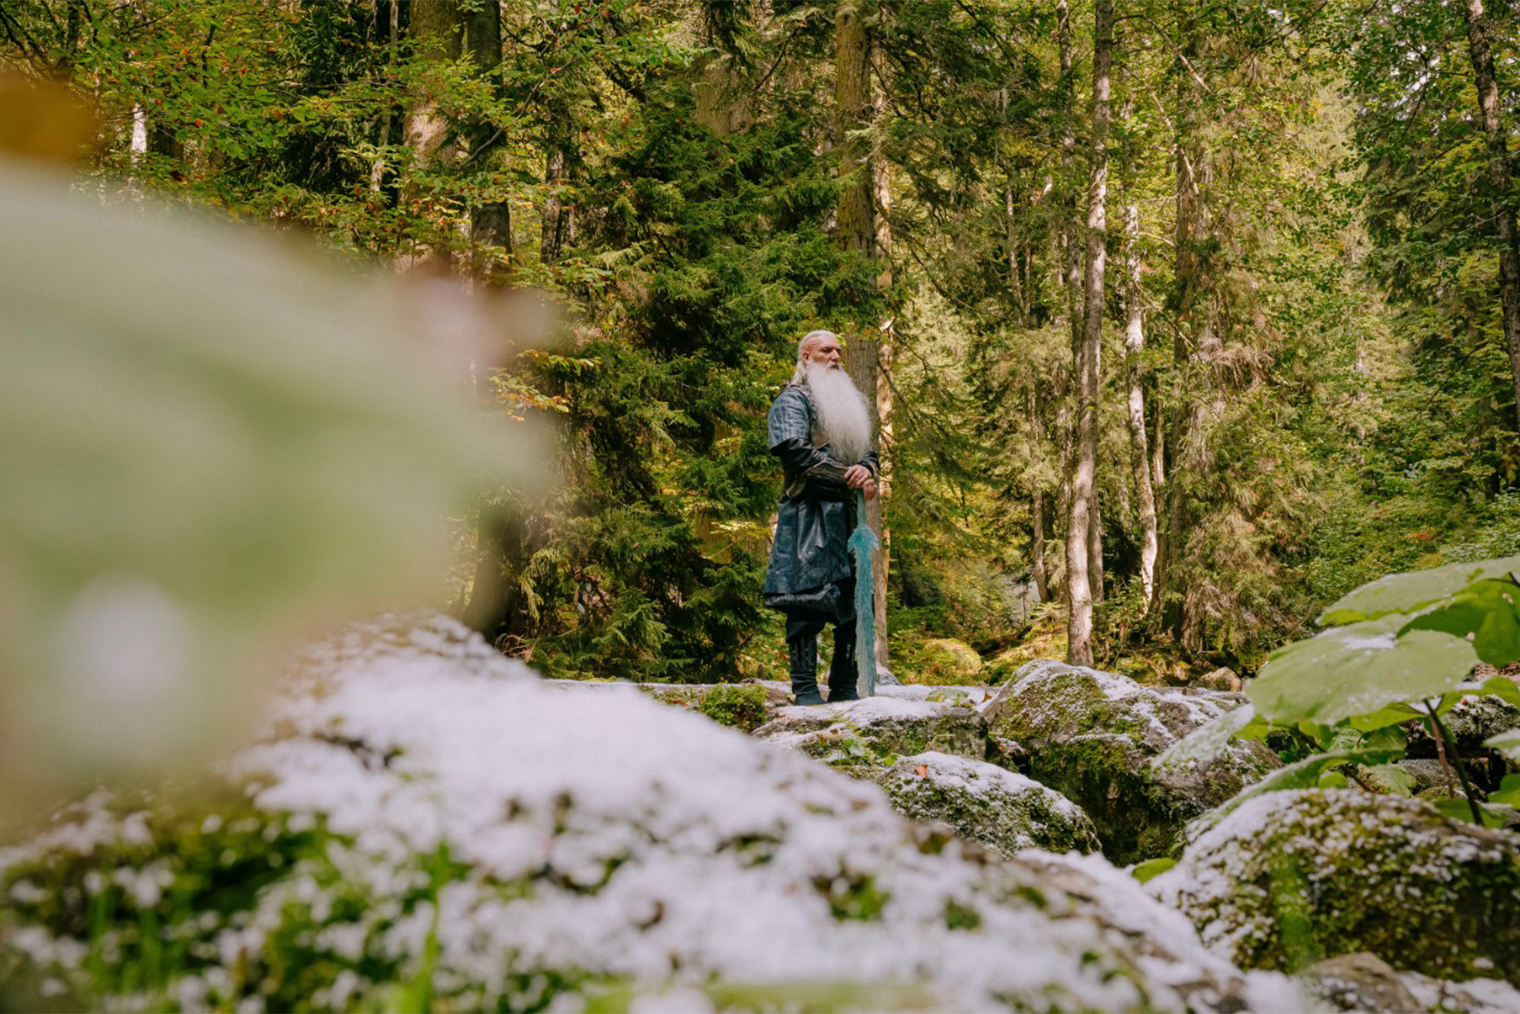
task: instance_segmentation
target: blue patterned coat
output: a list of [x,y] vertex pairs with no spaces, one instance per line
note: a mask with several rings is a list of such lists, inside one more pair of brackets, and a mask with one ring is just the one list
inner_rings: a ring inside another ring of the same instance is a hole
[[[839,585],[850,578],[852,571],[846,544],[854,523],[854,491],[847,487],[842,476],[851,463],[841,463],[830,457],[829,447],[815,431],[815,414],[805,386],[789,384],[774,401],[768,416],[769,450],[781,460],[785,482],[763,593],[767,606],[785,611],[809,610],[833,614],[848,613],[851,603],[840,600]],[[858,462],[877,476],[878,458],[874,449]]]

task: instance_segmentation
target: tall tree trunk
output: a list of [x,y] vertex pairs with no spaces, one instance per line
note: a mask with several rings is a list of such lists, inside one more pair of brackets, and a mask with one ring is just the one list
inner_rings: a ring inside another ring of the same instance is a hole
[[[453,155],[449,124],[432,90],[422,87],[408,96],[403,137],[411,151],[413,171],[424,170]],[[410,4],[409,34],[415,52],[421,59],[442,62],[457,60],[461,53],[462,37],[458,0],[429,0],[429,2]],[[411,257],[398,259],[403,267],[440,260],[440,251],[423,244]],[[404,195],[414,200],[422,193],[415,179],[406,179],[402,186]]]
[[[1041,603],[1050,601],[1050,583],[1046,563],[1046,530],[1045,491],[1043,482],[1036,477],[1030,492],[1031,551],[1031,572]],[[1040,446],[1044,428],[1040,425],[1038,398],[1036,384],[1032,382],[1026,390],[1026,401],[1030,440],[1032,445],[1034,461],[1038,462],[1044,454]],[[1037,468],[1035,472],[1039,474],[1041,470]]]
[[1189,452],[1196,442],[1201,421],[1191,368],[1188,333],[1193,334],[1195,349],[1207,312],[1200,297],[1201,273],[1199,261],[1202,207],[1200,180],[1202,148],[1196,135],[1196,95],[1191,66],[1198,56],[1198,30],[1184,0],[1177,4],[1184,45],[1174,68],[1176,91],[1174,162],[1175,190],[1174,265],[1174,299],[1178,320],[1173,342],[1173,358],[1177,373],[1175,419],[1172,428],[1172,461],[1164,492],[1167,502],[1167,523],[1159,533],[1152,608],[1162,607],[1185,536],[1187,479],[1190,469]]
[[1154,575],[1157,552],[1157,522],[1150,459],[1148,454],[1143,386],[1143,314],[1141,300],[1141,264],[1139,250],[1139,206],[1131,200],[1125,208],[1125,253],[1127,272],[1127,284],[1125,292],[1126,320],[1126,376],[1128,391],[1127,401],[1132,473],[1138,507],[1141,535],[1140,573],[1145,604],[1149,603],[1154,593]]
[[[499,95],[503,87],[500,71],[502,52],[500,3],[490,0],[463,10],[463,29],[465,49],[477,74],[491,81]],[[472,274],[480,279],[493,274],[491,261],[481,248],[500,247],[510,259],[514,251],[510,201],[489,201],[470,211],[470,236],[476,252],[472,259]],[[471,127],[473,157],[492,157],[488,150],[499,146],[494,141],[495,130],[488,124],[476,124]]]
[[[857,251],[878,262],[878,288],[891,286],[889,253],[890,235],[886,228],[883,200],[889,200],[884,167],[872,154],[869,142],[857,134],[872,124],[878,112],[871,81],[871,43],[862,15],[863,0],[849,0],[840,4],[836,16],[836,142],[841,158],[841,173],[852,181],[839,195],[836,218],[837,238],[845,250]],[[890,343],[858,339],[850,344],[847,371],[870,405],[873,429],[885,437],[884,423],[890,422],[890,393],[882,375],[885,363],[890,363]],[[882,541],[883,550],[876,554],[873,567],[877,663],[887,664],[886,590],[887,576],[887,544],[883,527],[883,484],[878,496],[866,504],[866,521]],[[889,449],[884,438],[877,441],[884,479]]]
[[1509,201],[1512,177],[1505,128],[1501,120],[1499,96],[1490,41],[1490,31],[1482,0],[1467,0],[1464,9],[1467,24],[1470,55],[1475,75],[1479,105],[1488,144],[1488,178],[1491,206],[1500,239],[1500,282],[1504,333],[1510,362],[1517,425],[1520,429],[1520,239],[1517,235],[1516,215]]
[[1061,236],[1064,269],[1062,275],[1068,323],[1074,351],[1080,346],[1083,336],[1081,289],[1082,281],[1081,239],[1078,233],[1078,203],[1075,179],[1075,155],[1076,151],[1074,93],[1070,15],[1067,0],[1058,0],[1058,47],[1060,64],[1063,116],[1063,134],[1061,144],[1062,199],[1060,205],[1063,209]]
[[[878,426],[878,459],[880,471],[877,497],[875,501],[876,523],[882,547],[873,564],[874,618],[876,662],[881,667],[889,667],[889,641],[887,635],[887,587],[891,561],[891,530],[887,522],[885,508],[891,494],[893,457],[893,397],[892,374],[894,347],[893,321],[889,319],[878,330],[877,350],[876,407]],[[892,202],[887,159],[879,157],[873,159],[873,184],[876,200],[875,231],[875,254],[878,260],[877,286],[882,292],[889,291],[893,283],[892,238],[889,218]],[[878,93],[873,101],[873,114],[878,117],[885,113],[884,96]]]
[[1068,662],[1080,665],[1092,665],[1092,594],[1089,558],[1094,495],[1096,426],[1106,259],[1106,221],[1107,147],[1111,110],[1111,71],[1113,40],[1113,0],[1097,0],[1095,8],[1093,91],[1091,115],[1092,136],[1089,172],[1085,296],[1083,339],[1074,358],[1074,373],[1078,395],[1075,462],[1068,528]]
[[[373,36],[377,46],[386,47],[389,71],[394,74],[396,58],[396,45],[400,36],[401,0],[376,0],[373,28]],[[370,168],[370,191],[379,194],[382,190],[386,168],[385,159],[383,155],[375,159]],[[378,146],[382,151],[391,144],[394,116],[393,110],[387,109],[379,125]]]
[[1089,509],[1088,558],[1088,579],[1093,602],[1099,603],[1105,600],[1101,504],[1101,497],[1095,485],[1090,501]]
[[[1070,9],[1067,0],[1057,0],[1057,37],[1060,75],[1059,110],[1062,131],[1058,181],[1053,201],[1058,211],[1056,281],[1061,302],[1059,311],[1070,335],[1073,363],[1080,355],[1082,329],[1080,288],[1081,282],[1080,257],[1078,250],[1075,174],[1075,132],[1074,91]],[[1075,457],[1074,405],[1080,398],[1080,375],[1075,372],[1060,371],[1056,415],[1059,479],[1056,497],[1058,523],[1066,527],[1064,534],[1067,560],[1072,552],[1070,524]],[[1070,608],[1071,569],[1063,565],[1059,582],[1061,596]]]
[[1155,399],[1151,462],[1151,475],[1153,488],[1161,488],[1166,481],[1164,411],[1160,397]]
[[543,263],[556,263],[562,258],[565,249],[573,240],[573,207],[565,200],[564,190],[572,175],[572,128],[570,108],[562,98],[551,100],[544,177],[546,192],[542,213],[542,225],[540,255]]

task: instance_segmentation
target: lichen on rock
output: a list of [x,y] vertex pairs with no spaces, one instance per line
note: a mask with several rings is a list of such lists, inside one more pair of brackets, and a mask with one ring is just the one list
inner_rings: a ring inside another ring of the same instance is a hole
[[897,811],[917,821],[938,821],[950,826],[961,836],[981,843],[1008,858],[1025,849],[1038,848],[1056,852],[1096,852],[1100,847],[1091,819],[1077,806],[1058,793],[1026,777],[988,763],[931,751],[899,759],[878,781]]
[[1027,774],[1071,799],[1093,818],[1105,853],[1115,863],[1129,863],[1168,854],[1177,847],[1185,824],[1281,765],[1260,741],[1235,741],[1213,758],[1156,771],[1150,762],[1197,727],[1245,703],[1242,694],[1145,686],[1123,676],[1046,660],[1024,664],[985,710],[993,735],[1018,741],[1028,752]]
[[1438,979],[1461,980],[1501,976],[1520,984],[1520,837],[1451,820],[1418,800],[1346,790],[1304,790],[1269,793],[1247,801],[1187,849],[1178,865],[1150,882],[1152,893],[1190,917],[1211,949],[1246,967],[1293,970],[1323,959],[1366,950],[1400,971],[1415,971]]

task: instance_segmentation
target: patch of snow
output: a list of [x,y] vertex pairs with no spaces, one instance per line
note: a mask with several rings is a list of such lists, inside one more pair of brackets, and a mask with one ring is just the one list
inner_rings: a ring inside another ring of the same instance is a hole
[[[1137,947],[1129,926],[1173,934],[1177,920],[1137,906],[1131,880],[1093,857],[1081,869],[1127,896],[1110,925],[1030,871],[955,842],[920,848],[921,832],[893,811],[880,790],[624,687],[565,694],[445,621],[432,621],[418,638],[357,633],[312,650],[272,712],[264,741],[240,755],[231,768],[262,809],[325,825],[334,834],[325,859],[373,902],[345,928],[324,926],[315,943],[351,960],[356,948],[417,963],[431,940],[438,949],[439,982],[457,988],[457,1006],[497,1006],[509,971],[621,977],[666,1000],[717,981],[753,984],[840,982],[925,990],[944,1009],[1211,1009],[1214,985],[1239,987],[1242,975],[1178,934],[1165,951]],[[305,858],[262,892],[253,911],[221,931],[215,951],[223,966],[206,968],[174,995],[191,999],[237,994],[228,970],[259,951],[292,906],[308,907],[319,925],[333,914],[332,884]],[[86,851],[126,826],[98,827],[88,811],[78,829],[55,828],[20,851],[0,852],[0,865],[50,846]],[[950,705],[886,695],[834,709],[856,720],[919,717]],[[430,889],[430,858],[442,850],[461,866]],[[346,978],[329,984],[323,997],[336,1006],[364,985]],[[962,759],[937,753],[935,766],[972,777]],[[1028,790],[1026,778],[978,770],[978,775]],[[43,933],[30,947],[53,958],[60,942]],[[975,914],[973,925],[946,917],[952,905]],[[400,898],[421,890],[431,896],[404,911]]]

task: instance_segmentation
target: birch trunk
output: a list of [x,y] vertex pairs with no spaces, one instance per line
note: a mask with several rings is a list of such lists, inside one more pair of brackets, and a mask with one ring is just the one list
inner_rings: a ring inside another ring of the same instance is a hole
[[1145,603],[1149,603],[1154,593],[1154,575],[1157,552],[1157,522],[1150,461],[1147,445],[1143,380],[1143,313],[1141,301],[1141,264],[1138,244],[1139,234],[1138,206],[1132,200],[1125,208],[1125,253],[1127,273],[1126,303],[1126,376],[1128,391],[1127,402],[1132,472],[1141,529],[1141,551],[1140,572]]
[[1079,665],[1091,665],[1093,660],[1091,640],[1093,599],[1090,565],[1094,497],[1096,422],[1106,259],[1106,223],[1107,147],[1111,110],[1111,73],[1114,9],[1112,0],[1098,0],[1095,10],[1093,90],[1091,118],[1092,138],[1089,172],[1085,295],[1083,339],[1074,356],[1074,379],[1079,400],[1076,409],[1076,458],[1073,472],[1067,550],[1069,612],[1068,619],[1068,662]]

